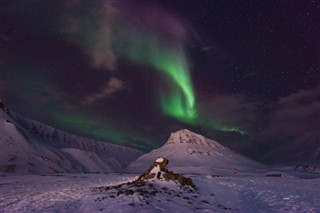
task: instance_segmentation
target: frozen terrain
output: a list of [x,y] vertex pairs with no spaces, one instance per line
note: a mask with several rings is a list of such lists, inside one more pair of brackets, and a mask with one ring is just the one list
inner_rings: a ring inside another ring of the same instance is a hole
[[[283,170],[277,169],[277,172],[269,169],[248,173],[244,172],[240,175],[225,176],[205,175],[189,175],[197,186],[198,190],[188,191],[182,190],[170,182],[146,182],[146,185],[135,189],[131,188],[119,194],[119,190],[109,191],[105,190],[107,187],[134,180],[135,174],[68,174],[41,176],[37,175],[13,176],[0,176],[0,212],[95,212],[222,212],[264,212],[268,213],[277,212],[299,212],[313,213],[320,212],[320,173],[300,172],[287,169]],[[271,174],[282,174],[280,178]]]
[[[185,212],[240,212],[253,213],[260,212],[264,213],[281,212],[320,212],[320,164],[305,163],[279,166],[271,168],[260,164],[236,153],[216,142],[188,130],[181,130],[172,134],[166,143],[160,148],[141,156],[141,152],[126,147],[109,144],[69,134],[11,112],[0,110],[0,212],[34,212],[38,213],[53,212],[133,212]],[[168,170],[181,173],[186,177],[190,177],[197,188],[185,188],[178,185],[173,181],[166,181],[154,179],[140,182],[132,182],[149,167],[159,156],[169,159]],[[123,169],[131,162],[125,173],[112,173]]]
[[28,119],[14,112],[0,109],[0,171],[21,174],[63,173],[82,172],[111,172],[120,171],[143,153],[140,151],[123,146],[98,141],[70,134],[46,125],[39,122]]

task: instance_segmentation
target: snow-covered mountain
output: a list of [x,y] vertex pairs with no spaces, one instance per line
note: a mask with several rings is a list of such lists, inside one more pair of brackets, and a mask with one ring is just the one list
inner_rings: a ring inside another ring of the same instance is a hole
[[158,157],[164,157],[169,159],[169,163],[168,168],[178,172],[187,173],[209,174],[216,173],[223,174],[230,172],[239,172],[244,169],[257,168],[264,166],[241,155],[234,152],[218,143],[203,136],[185,129],[172,133],[167,142],[160,148],[154,150],[147,154],[143,155],[127,167],[127,171],[132,172],[143,172],[150,162],[154,161]]
[[111,172],[120,171],[143,153],[139,151],[131,148],[118,145],[111,144],[82,137],[70,134],[22,116],[5,108],[0,108],[0,171],[4,172],[25,173],[45,173],[68,172]]

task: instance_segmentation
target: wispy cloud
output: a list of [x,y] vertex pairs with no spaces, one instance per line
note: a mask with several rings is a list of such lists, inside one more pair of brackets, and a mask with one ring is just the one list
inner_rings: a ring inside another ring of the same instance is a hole
[[[308,157],[312,159],[320,158],[320,84],[318,86],[310,90],[301,90],[282,98],[276,103],[270,116],[270,119],[263,130],[258,136],[261,141],[268,146],[272,147],[271,151],[263,157],[267,159],[274,158],[287,158],[292,160],[304,157]],[[268,141],[267,141],[263,138],[268,138]]]
[[233,127],[239,127],[246,131],[252,129],[256,122],[257,117],[259,116],[258,109],[258,103],[254,102],[249,102],[244,96],[238,95],[221,95],[211,99],[210,102],[205,102],[199,105],[199,112],[200,119],[206,123],[211,122],[221,124],[218,126],[223,126],[232,128]]
[[[114,19],[117,13],[117,9],[113,5],[113,1],[103,1],[100,6],[99,10],[93,7],[90,3],[83,1],[79,0],[75,2],[67,2],[68,9],[69,13],[66,17],[64,28],[64,32],[67,36],[70,41],[78,45],[83,48],[83,49],[91,59],[92,64],[94,68],[103,69],[107,69],[108,71],[112,71],[116,69],[116,60],[117,58],[111,47],[111,44],[114,38],[113,32],[111,27]],[[84,12],[79,14],[79,10]]]
[[238,127],[246,131],[246,138],[241,139],[236,134],[233,139],[231,136],[220,142],[230,145],[229,146],[233,149],[246,153],[259,160],[271,162],[305,159],[320,159],[320,85],[309,90],[300,90],[289,95],[281,98],[277,101],[264,103],[254,102],[249,102],[245,96],[237,95],[221,95],[211,99],[209,103],[205,102],[200,105],[200,114],[204,127],[209,121],[221,124],[217,127],[225,126],[233,127]]
[[112,77],[107,83],[99,92],[91,94],[84,98],[83,104],[85,105],[94,103],[115,93],[124,89],[125,89],[125,83],[122,81],[114,77]]

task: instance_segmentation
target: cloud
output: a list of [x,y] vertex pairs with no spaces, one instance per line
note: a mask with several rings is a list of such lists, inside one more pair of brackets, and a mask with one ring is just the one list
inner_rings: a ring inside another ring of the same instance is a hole
[[[75,44],[81,47],[86,54],[91,58],[91,62],[94,68],[101,69],[107,69],[108,71],[112,71],[116,69],[116,64],[117,58],[111,47],[112,42],[114,38],[112,27],[112,25],[117,13],[117,9],[113,6],[112,1],[102,1],[98,10],[93,6],[95,5],[88,2],[78,0],[75,2],[67,2],[68,12],[65,19],[65,24],[62,31],[66,34],[68,39]],[[78,11],[83,11],[83,13],[79,13]]]
[[91,104],[107,97],[115,93],[124,89],[125,89],[125,83],[122,81],[114,77],[112,77],[108,82],[99,92],[95,93],[92,94],[84,98],[83,105]]
[[262,143],[267,147],[270,147],[269,153],[261,157],[265,159],[270,159],[272,158],[296,160],[307,157],[310,159],[320,158],[320,85],[310,90],[301,90],[282,98],[275,104],[271,113],[269,121],[261,132],[257,136]]
[[236,150],[249,155],[254,158],[266,162],[276,162],[311,159],[320,159],[320,85],[309,90],[300,90],[287,96],[280,98],[278,101],[262,103],[248,100],[245,96],[237,95],[222,95],[212,98],[210,102],[204,102],[199,105],[201,124],[204,128],[208,123],[213,122],[218,123],[216,130],[223,126],[228,127],[238,127],[246,132],[247,135],[242,136],[229,134],[221,137],[216,134],[214,139],[219,139],[223,143]]
[[211,121],[215,123],[219,123],[221,126],[233,128],[231,127],[241,127],[241,129],[246,130],[252,129],[252,126],[256,124],[256,120],[259,115],[258,103],[248,101],[244,96],[238,95],[221,95],[211,99],[214,100],[209,102],[200,103],[199,108],[199,115],[200,119],[206,123]]

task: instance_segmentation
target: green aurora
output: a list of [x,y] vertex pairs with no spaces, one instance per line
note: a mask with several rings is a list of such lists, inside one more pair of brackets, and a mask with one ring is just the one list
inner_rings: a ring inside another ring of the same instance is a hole
[[[170,91],[165,91],[160,89],[160,105],[163,113],[167,116],[175,118],[183,122],[194,123],[196,116],[195,96],[191,79],[187,60],[182,45],[177,42],[171,47],[163,42],[161,42],[156,35],[143,35],[131,32],[129,37],[131,39],[120,39],[116,44],[114,49],[121,55],[136,63],[149,66],[169,77],[171,81]],[[123,38],[128,38],[128,36],[123,36]]]
[[164,115],[174,118],[184,123],[196,126],[203,126],[222,131],[233,132],[237,132],[244,135],[245,133],[241,128],[233,126],[228,126],[221,124],[224,122],[215,121],[213,118],[206,122],[207,118],[202,118],[198,115],[195,101],[196,101],[195,93],[193,87],[186,54],[180,41],[174,41],[172,45],[167,41],[163,42],[155,33],[143,34],[136,32],[121,32],[119,38],[114,45],[114,50],[120,55],[127,58],[135,63],[149,66],[169,77],[170,88],[168,89],[159,88],[160,99],[160,106]]
[[112,124],[108,124],[104,119],[102,123],[96,119],[89,115],[86,115],[82,113],[68,113],[57,111],[53,113],[54,121],[60,125],[58,126],[64,126],[77,132],[81,132],[86,135],[91,135],[97,139],[103,140],[114,143],[122,145],[126,145],[129,141],[132,147],[139,148],[145,148],[144,144],[139,144],[134,141],[142,141],[148,144],[148,146],[154,147],[154,144],[152,143],[152,139],[147,136],[132,130],[129,130],[125,128],[121,128],[121,130]]
[[[106,141],[124,145],[128,143],[137,148],[151,147],[155,148],[154,136],[144,130],[133,127],[126,123],[119,124],[119,120],[113,119],[106,114],[100,120],[80,104],[82,100],[79,98],[74,104],[70,100],[76,100],[77,95],[62,93],[58,76],[62,71],[51,64],[51,59],[39,60],[32,54],[19,54],[19,63],[13,59],[7,62],[4,70],[10,70],[10,72],[4,72],[3,79],[14,85],[15,90],[10,91],[7,99],[17,96],[26,103],[22,106],[18,104],[14,107],[22,112],[26,107],[44,111],[38,118],[43,118],[60,129]],[[242,130],[231,125],[223,125],[228,122],[219,121],[207,114],[199,111],[196,102],[196,94],[193,85],[190,67],[190,60],[187,55],[185,43],[179,38],[166,38],[155,29],[143,30],[135,25],[130,25],[129,21],[117,19],[113,25],[109,23],[114,37],[110,40],[112,49],[117,57],[122,57],[141,67],[146,66],[164,76],[160,81],[160,85],[155,92],[157,103],[162,114],[179,122],[196,127],[203,127],[223,131],[233,131],[245,134]],[[105,23],[95,19],[92,14],[87,14],[92,20],[80,17],[81,29],[78,33],[66,35],[65,39],[70,40],[85,53],[89,49],[94,49],[101,32],[99,26]],[[29,100],[29,97],[43,97],[40,99]],[[109,51],[110,45],[100,47]],[[210,49],[212,47],[205,47],[203,51]],[[169,131],[176,131],[173,127]],[[71,88],[72,92],[77,91]],[[52,93],[48,89],[52,88]]]

